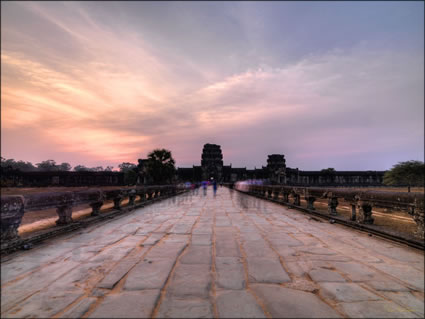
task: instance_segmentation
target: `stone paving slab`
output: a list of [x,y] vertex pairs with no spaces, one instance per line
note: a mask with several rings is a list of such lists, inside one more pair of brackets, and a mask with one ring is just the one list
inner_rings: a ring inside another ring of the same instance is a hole
[[424,316],[424,255],[422,251],[410,248],[335,224],[315,220],[298,211],[219,187],[216,198],[209,189],[206,195],[184,194],[138,209],[117,219],[95,225],[45,242],[28,251],[17,252],[1,263],[1,317],[59,317],[63,318],[96,317],[141,318],[145,317],[168,318],[294,317],[311,318],[318,317],[419,318]]
[[291,280],[289,276],[283,268],[277,256],[269,258],[263,257],[247,257],[248,271],[249,281],[259,283],[275,283],[277,284],[287,282]]
[[275,285],[256,284],[252,285],[252,289],[257,296],[259,296],[273,317],[280,318],[336,318],[340,317],[337,312],[328,305],[321,301],[316,295],[298,290],[290,289]]
[[123,292],[119,294],[106,296],[102,303],[89,315],[89,318],[146,318],[150,317],[157,301],[159,297],[160,291],[158,290],[143,290],[145,291],[131,292]]
[[216,301],[219,317],[224,318],[267,318],[264,312],[255,299],[252,294],[245,290],[231,290],[229,291],[220,291],[217,295]]
[[325,298],[343,302],[367,301],[370,300],[383,300],[380,297],[366,290],[360,286],[354,283],[338,283],[328,282],[326,283],[321,283],[319,284],[321,288],[320,291]]
[[234,289],[243,289],[246,285],[245,275],[243,265],[241,258],[235,257],[215,257],[216,273],[216,284],[217,288]]
[[160,289],[162,288],[169,274],[170,273],[175,262],[175,259],[169,258],[154,258],[150,257],[145,259],[135,266],[129,274],[126,280],[124,287],[125,290]]
[[208,298],[211,285],[211,281],[210,264],[181,264],[176,267],[175,272],[168,288],[168,293],[172,296],[183,298],[191,297],[200,298]]
[[213,308],[211,303],[209,300],[201,299],[194,299],[184,300],[167,296],[161,304],[159,310],[157,314],[157,318],[213,318]]

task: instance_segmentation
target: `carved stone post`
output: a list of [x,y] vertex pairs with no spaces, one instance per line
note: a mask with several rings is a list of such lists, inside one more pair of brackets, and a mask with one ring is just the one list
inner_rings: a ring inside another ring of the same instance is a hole
[[362,213],[363,217],[362,219],[362,223],[367,224],[373,224],[374,220],[372,217],[372,206],[370,203],[364,202],[361,205]]
[[10,240],[19,239],[18,232],[18,227],[20,226],[24,212],[24,196],[2,196],[1,201],[1,240]]
[[91,203],[90,205],[92,209],[91,216],[98,216],[100,214],[100,210],[103,205],[103,202],[94,202],[96,203]]
[[272,188],[268,188],[268,194],[267,198],[269,199],[273,199],[273,189]]
[[338,200],[338,198],[334,196],[330,196],[329,198],[328,196],[328,213],[331,215],[337,215],[337,211],[336,209],[339,203]]
[[135,190],[131,190],[130,192],[129,190],[129,206],[133,206],[135,204],[136,192]]
[[352,209],[351,212],[350,220],[355,221],[356,221],[356,204],[354,203],[352,203],[351,206]]
[[289,194],[286,192],[284,192],[283,195],[283,201],[284,203],[288,203],[289,201]]
[[72,217],[72,206],[70,205],[64,205],[66,206],[61,206],[57,207],[56,211],[59,217],[59,219],[55,221],[57,225],[65,225],[69,224],[73,222]]
[[272,199],[276,200],[276,202],[279,198],[279,195],[280,191],[278,190],[274,190],[273,193]]
[[293,205],[299,206],[301,205],[300,200],[300,195],[295,193],[293,194],[294,200]]
[[417,225],[417,228],[415,232],[415,235],[421,239],[424,239],[425,235],[425,229],[424,224],[425,212],[424,205],[425,201],[423,196],[419,198],[415,198],[415,205],[416,206],[412,207],[411,213],[413,216],[413,218]]
[[114,207],[112,208],[119,210],[121,210],[121,203],[123,199],[123,196],[121,195],[117,195],[114,199],[113,197]]
[[306,197],[307,203],[307,209],[314,210],[315,210],[314,203],[316,201],[316,197],[312,196],[308,196]]
[[417,228],[415,233],[419,238],[424,239],[425,235],[424,218],[424,210],[419,210],[417,209],[414,211],[413,218],[417,225]]

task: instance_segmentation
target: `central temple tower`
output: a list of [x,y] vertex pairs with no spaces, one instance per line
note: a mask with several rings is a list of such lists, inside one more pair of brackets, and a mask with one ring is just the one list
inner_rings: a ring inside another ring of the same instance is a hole
[[220,145],[206,143],[203,148],[201,164],[202,172],[202,176],[203,180],[209,180],[211,177],[218,181],[222,181],[223,161],[223,157]]
[[267,167],[268,175],[270,179],[271,182],[281,184],[286,184],[286,161],[283,154],[272,154],[272,155],[268,155],[267,163]]

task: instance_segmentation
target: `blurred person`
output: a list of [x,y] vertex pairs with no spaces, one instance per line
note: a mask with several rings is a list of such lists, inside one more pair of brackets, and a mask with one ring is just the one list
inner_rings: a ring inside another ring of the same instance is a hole
[[203,193],[204,196],[206,196],[207,192],[207,187],[208,183],[207,185],[208,182],[206,181],[202,181]]
[[215,179],[214,178],[213,183],[214,196],[216,196],[217,188],[217,183]]

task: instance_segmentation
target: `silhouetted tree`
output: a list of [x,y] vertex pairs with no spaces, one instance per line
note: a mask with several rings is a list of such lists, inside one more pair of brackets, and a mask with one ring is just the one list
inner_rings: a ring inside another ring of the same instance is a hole
[[83,165],[78,165],[74,167],[74,171],[78,172],[85,171],[90,171],[91,169]]
[[175,174],[176,169],[175,166],[175,162],[172,156],[171,151],[164,149],[155,149],[148,154],[147,171],[148,175],[150,176],[155,184],[171,183]]
[[322,169],[321,171],[322,173],[331,175],[335,173],[336,172],[334,168],[329,168],[325,169]]
[[124,172],[124,183],[128,185],[132,185],[136,184],[138,175],[137,172],[137,167],[135,164],[127,162],[124,162],[118,165],[120,172]]
[[424,172],[425,166],[424,162],[412,160],[411,161],[401,162],[393,166],[391,170],[385,172],[383,182],[386,185],[399,185],[408,186],[408,192],[410,192],[411,186],[419,186],[424,187]]
[[136,164],[131,163],[127,162],[124,162],[118,165],[118,166],[121,172],[126,172],[124,171],[132,170],[137,167]]
[[58,167],[58,170],[61,171],[70,171],[71,169],[71,165],[69,163],[63,162],[65,163],[61,163]]
[[7,159],[3,157],[1,157],[1,167],[5,169],[7,168],[9,169],[13,169],[21,171],[37,171],[38,169],[30,162],[26,162],[19,160],[20,161],[16,161],[13,159]]

